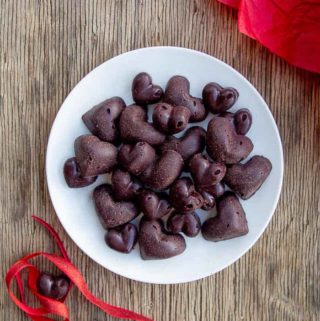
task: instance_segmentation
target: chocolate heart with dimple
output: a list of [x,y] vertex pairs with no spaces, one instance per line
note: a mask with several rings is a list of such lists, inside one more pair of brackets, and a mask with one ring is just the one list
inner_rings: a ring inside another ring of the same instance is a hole
[[248,233],[248,227],[246,218],[245,213],[239,201],[236,196],[232,193],[228,192],[218,201],[217,206],[217,214],[214,218],[209,218],[202,226],[202,233],[205,239],[211,241],[218,241],[225,240],[237,237],[242,236]]
[[153,122],[154,126],[164,133],[169,134],[174,134],[180,132],[184,130],[188,124],[191,114],[188,108],[183,106],[179,106],[173,107],[172,105],[165,103],[160,103],[155,106],[152,117],[153,117]]
[[237,164],[233,165],[228,169],[225,177],[225,181],[228,186],[238,195],[243,199],[247,199],[251,197],[262,185],[269,175],[272,169],[272,165],[270,161],[266,158],[262,156],[255,156],[246,163],[244,164]]
[[114,229],[110,229],[107,233],[105,237],[105,240],[108,246],[113,249],[120,252],[125,253],[130,253],[136,243],[137,239],[138,233],[136,226],[133,224],[129,223],[119,228]]
[[206,108],[210,110],[214,114],[216,114],[224,112],[232,107],[235,103],[238,98],[239,94],[236,89],[230,87],[226,88],[221,87],[219,84],[212,82],[206,85],[203,90],[202,95],[204,104]]
[[107,142],[104,142],[95,136],[91,135],[82,135],[75,140],[74,147],[76,159],[78,165],[82,176],[85,177],[95,176],[106,173],[110,172],[116,164],[117,160],[117,148],[113,145]]
[[166,150],[174,150],[180,154],[185,161],[197,153],[202,152],[205,147],[206,141],[206,132],[203,128],[198,126],[195,126],[190,128],[186,131],[182,137],[178,138],[174,136],[168,136],[166,140],[160,148],[162,152]]
[[205,189],[211,186],[215,185],[221,181],[225,175],[226,171],[226,167],[224,164],[211,161],[207,156],[199,153],[193,156],[189,162],[189,166],[191,173],[193,179],[197,188],[200,189]]
[[202,99],[194,97],[190,95],[190,84],[188,79],[182,76],[173,76],[168,82],[166,87],[164,96],[163,101],[170,104],[174,106],[185,106],[190,110],[191,114],[190,121],[194,122],[198,122],[204,120],[207,115],[207,111],[202,101]]
[[226,112],[222,113],[220,116],[229,120],[232,125],[233,123],[236,132],[240,135],[244,135],[250,130],[252,123],[252,116],[250,111],[246,108],[238,109],[236,113]]
[[64,275],[58,276],[53,276],[52,274],[44,272],[39,277],[37,281],[37,286],[40,293],[45,296],[53,299],[58,300],[62,299],[68,292],[68,291],[70,284],[69,279],[65,276]]
[[143,172],[154,162],[156,158],[156,154],[154,148],[145,142],[139,142],[133,145],[127,144],[123,144],[120,149],[118,157],[120,164],[131,173],[135,175],[139,175]]
[[150,75],[145,72],[142,72],[135,76],[135,77],[132,84],[132,95],[134,100],[137,104],[144,105],[154,103],[160,100],[163,94],[163,91],[161,87],[152,83],[152,79]]
[[203,199],[201,195],[196,191],[191,179],[188,177],[183,177],[176,180],[172,186],[171,186],[169,195],[171,204],[180,212],[183,213],[194,212],[197,208],[201,208],[203,204]]
[[120,116],[122,112],[126,106],[122,98],[118,97],[113,97],[106,100],[95,106],[84,114],[81,118],[91,132],[96,136],[98,136],[101,140],[113,143],[118,143],[120,136],[118,125]]
[[134,178],[130,175],[131,174],[120,169],[116,169],[112,174],[112,178],[111,179],[114,192],[114,196],[116,200],[121,201],[131,201],[135,199],[139,194],[142,190],[142,185]]
[[247,137],[242,135],[238,135],[235,130],[233,125],[228,119],[221,117],[215,117],[211,119],[208,125],[207,136],[207,151],[210,157],[216,161],[227,164],[234,164],[244,159],[249,155],[253,148],[253,144],[251,140]]
[[172,212],[173,208],[170,204],[168,200],[167,194],[163,193],[161,193],[157,194],[150,190],[145,190],[140,193],[140,194],[138,198],[137,203],[144,215],[150,219],[158,219]]
[[140,249],[141,257],[146,260],[157,259],[166,259],[181,254],[185,250],[186,246],[185,240],[182,235],[176,234],[171,234],[166,231],[163,224],[162,220],[150,220],[142,219],[140,223],[139,240],[139,245]]
[[111,185],[107,184],[103,184],[95,188],[93,193],[93,197],[97,213],[102,225],[106,229],[113,228],[124,224],[129,222],[135,218],[139,214],[138,210],[135,205],[131,202],[123,202],[125,201],[117,202],[115,201]]
[[173,213],[169,218],[167,222],[167,227],[168,231],[176,234],[181,232],[190,237],[194,237],[199,234],[199,233],[201,229],[201,223],[199,218],[197,214],[195,213],[189,213],[185,214]]

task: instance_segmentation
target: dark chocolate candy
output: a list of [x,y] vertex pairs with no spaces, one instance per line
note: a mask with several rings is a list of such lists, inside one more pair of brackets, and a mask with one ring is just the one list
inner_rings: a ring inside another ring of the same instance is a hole
[[103,227],[107,229],[113,228],[124,224],[129,222],[135,218],[139,213],[137,208],[134,203],[130,202],[123,202],[125,201],[117,202],[115,201],[111,185],[107,184],[103,184],[95,188],[93,193],[93,197],[97,213]]
[[129,223],[125,225],[118,228],[112,229],[110,229],[107,233],[105,237],[105,240],[108,246],[113,249],[120,252],[125,253],[130,253],[137,241],[138,233],[136,226],[133,224]]
[[226,174],[225,179],[226,184],[238,195],[243,199],[247,199],[251,197],[262,185],[269,175],[272,169],[272,165],[270,161],[266,158],[262,156],[253,156],[247,163],[243,164],[236,164],[229,167]]
[[150,220],[142,219],[140,223],[139,242],[141,257],[146,260],[157,259],[166,259],[181,254],[185,250],[186,246],[185,240],[182,235],[168,233],[164,228],[164,223],[160,220]]
[[242,236],[248,233],[248,227],[246,218],[245,213],[238,199],[233,193],[227,192],[222,198],[218,200],[217,205],[217,214],[214,218],[209,218],[202,226],[202,233],[205,239],[211,241],[218,241],[225,240],[237,237]]
[[164,96],[163,101],[170,104],[174,106],[184,106],[188,108],[191,113],[190,122],[197,122],[201,121],[205,119],[207,115],[207,111],[203,104],[202,99],[194,97],[190,95],[190,84],[187,78],[180,76],[173,76],[168,82],[166,87]]

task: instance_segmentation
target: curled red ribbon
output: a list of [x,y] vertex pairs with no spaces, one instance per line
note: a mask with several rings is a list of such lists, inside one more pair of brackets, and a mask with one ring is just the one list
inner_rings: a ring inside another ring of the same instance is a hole
[[[69,311],[64,302],[67,295],[60,300],[51,299],[40,294],[37,288],[37,280],[40,274],[39,270],[29,261],[38,256],[42,256],[51,262],[61,270],[71,281],[69,291],[74,284],[86,298],[90,302],[98,307],[106,313],[117,318],[140,321],[152,321],[152,320],[135,312],[111,305],[97,298],[90,292],[84,279],[80,272],[71,262],[59,236],[52,226],[34,215],[33,219],[46,228],[54,239],[60,251],[61,255],[57,255],[43,252],[38,252],[32,253],[22,258],[12,265],[7,272],[5,279],[8,292],[12,300],[21,310],[25,312],[30,319],[36,321],[50,321],[55,320],[46,315],[53,314],[56,316],[62,317],[64,321],[69,321]],[[37,308],[30,307],[26,304],[24,296],[24,288],[20,274],[23,270],[27,270],[28,274],[27,276],[28,286],[31,291],[37,298],[41,306]],[[15,279],[17,283],[20,299],[17,298],[11,288],[11,284]]]

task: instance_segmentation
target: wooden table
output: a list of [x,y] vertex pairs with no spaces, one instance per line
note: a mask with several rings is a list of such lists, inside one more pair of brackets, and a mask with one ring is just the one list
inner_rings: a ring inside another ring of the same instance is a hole
[[[74,263],[80,268],[93,292],[107,301],[145,314],[159,321],[239,321],[243,320],[278,321],[296,320],[307,321],[320,319],[320,246],[320,77],[289,65],[252,40],[237,32],[237,13],[213,0],[103,0],[10,1],[0,0],[0,75],[1,217],[1,257],[1,277],[3,278],[8,267],[25,253],[39,250],[54,251],[53,243],[46,232],[30,220],[34,212],[54,225],[62,236]],[[266,231],[254,247],[236,263],[223,271],[200,281],[187,284],[164,286],[143,284],[125,279],[102,268],[82,253],[63,230],[51,205],[46,184],[44,164],[47,139],[54,118],[63,100],[76,83],[92,69],[109,58],[132,49],[157,45],[169,45],[193,48],[217,57],[234,67],[252,82],[268,103],[280,129],[285,155],[285,175],[282,196],[275,214]],[[86,302],[80,293],[73,289],[68,302],[71,312],[71,320],[84,321],[114,320]],[[2,283],[0,290],[0,319],[18,321],[27,319],[10,300]]]

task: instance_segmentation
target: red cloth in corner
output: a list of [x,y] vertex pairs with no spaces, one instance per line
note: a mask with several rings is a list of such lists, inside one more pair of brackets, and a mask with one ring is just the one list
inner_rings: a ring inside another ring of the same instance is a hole
[[270,50],[283,58],[293,65],[315,72],[320,73],[320,0],[217,0],[223,3],[239,9],[238,20],[239,31],[255,39]]

